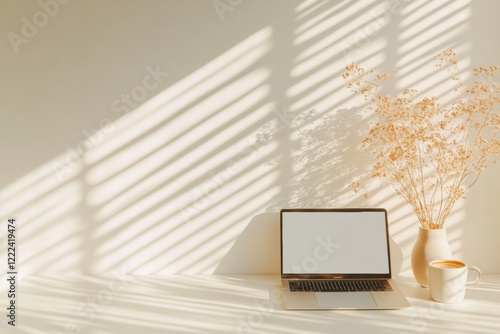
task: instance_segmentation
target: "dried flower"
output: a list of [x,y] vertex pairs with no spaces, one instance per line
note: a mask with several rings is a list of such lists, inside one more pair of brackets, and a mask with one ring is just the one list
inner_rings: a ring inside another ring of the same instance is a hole
[[[454,50],[447,50],[434,57],[437,68],[446,68],[450,73],[456,90],[461,96],[447,108],[441,106],[437,97],[425,97],[418,101],[412,100],[418,91],[406,88],[398,97],[384,96],[377,93],[378,89],[389,76],[387,73],[375,74],[354,63],[346,67],[346,71],[342,76],[353,94],[360,94],[376,105],[377,121],[370,125],[368,136],[363,140],[363,148],[371,150],[375,158],[373,177],[389,179],[396,191],[413,209],[422,227],[431,229],[442,228],[456,201],[465,198],[465,194],[475,183],[485,168],[495,163],[500,155],[500,142],[498,138],[500,127],[500,116],[494,107],[500,103],[500,89],[493,79],[494,75],[500,71],[499,66],[481,67],[472,70],[476,80],[471,84],[466,84],[460,77]],[[356,183],[355,190],[360,188]]]

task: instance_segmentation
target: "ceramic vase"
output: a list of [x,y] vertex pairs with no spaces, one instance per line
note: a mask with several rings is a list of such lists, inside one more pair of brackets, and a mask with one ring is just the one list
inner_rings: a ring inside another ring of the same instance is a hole
[[417,238],[412,251],[411,258],[411,264],[413,273],[416,280],[422,287],[428,287],[428,279],[427,264],[431,261],[441,259],[452,259],[452,253],[446,235],[446,229],[427,229],[420,227]]

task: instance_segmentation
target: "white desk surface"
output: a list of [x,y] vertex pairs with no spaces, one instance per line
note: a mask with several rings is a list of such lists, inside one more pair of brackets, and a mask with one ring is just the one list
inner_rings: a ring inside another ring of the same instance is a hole
[[44,277],[30,276],[22,278],[18,283],[16,327],[8,326],[5,315],[6,295],[5,284],[1,285],[2,302],[1,333],[66,333],[98,334],[113,333],[175,334],[190,333],[287,333],[401,333],[500,333],[500,275],[484,275],[482,282],[469,288],[464,301],[457,304],[441,304],[430,300],[428,289],[420,288],[411,277],[396,278],[411,303],[411,308],[401,310],[367,311],[285,311],[281,302],[280,280],[278,275],[224,276],[208,275],[174,275],[170,276],[118,276],[113,278],[79,277]]

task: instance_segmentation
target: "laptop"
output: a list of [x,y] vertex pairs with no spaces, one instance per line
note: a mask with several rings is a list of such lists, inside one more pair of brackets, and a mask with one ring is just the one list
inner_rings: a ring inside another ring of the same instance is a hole
[[387,211],[381,208],[352,208],[350,209],[281,209],[280,214],[281,254],[281,276],[285,308],[290,309],[396,309],[411,306],[391,275],[391,271]]

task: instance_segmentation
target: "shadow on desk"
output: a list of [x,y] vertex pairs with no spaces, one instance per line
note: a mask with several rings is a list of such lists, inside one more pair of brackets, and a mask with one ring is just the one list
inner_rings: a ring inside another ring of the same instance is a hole
[[[500,297],[500,283],[498,283],[498,278],[494,275],[483,275],[483,279],[478,284],[467,287],[465,299],[483,299],[488,300],[492,295],[496,295]],[[430,294],[429,288],[424,288],[419,285],[413,277],[407,276],[400,276],[396,278],[398,283],[406,297],[427,301],[432,301]]]
[[398,284],[407,298],[413,298],[422,300],[426,300],[430,301],[431,300],[428,288],[424,288],[417,283],[414,277],[404,276],[398,276],[397,278]]

